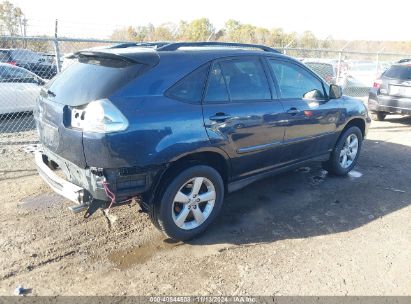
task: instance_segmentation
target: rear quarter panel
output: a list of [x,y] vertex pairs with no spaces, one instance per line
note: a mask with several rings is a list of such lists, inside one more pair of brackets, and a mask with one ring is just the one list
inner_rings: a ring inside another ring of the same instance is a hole
[[84,150],[88,166],[109,168],[157,165],[172,161],[182,154],[199,151],[210,144],[203,123],[201,105],[180,102],[163,96],[149,96],[151,97],[117,98],[113,101],[129,121],[129,128],[124,132],[105,135],[83,133]]

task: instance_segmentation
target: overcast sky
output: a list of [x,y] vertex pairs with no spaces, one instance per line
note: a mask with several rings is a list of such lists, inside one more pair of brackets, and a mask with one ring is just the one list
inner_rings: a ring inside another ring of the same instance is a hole
[[117,0],[113,1],[61,0],[9,0],[16,5],[21,7],[29,21],[28,35],[33,35],[41,33],[51,35],[54,19],[59,18],[61,35],[103,38],[108,37],[113,29],[128,25],[136,26],[151,23],[157,25],[167,22],[177,22],[182,19],[189,21],[196,18],[205,17],[210,19],[217,29],[222,27],[227,19],[236,19],[243,23],[248,23],[268,28],[280,27],[287,31],[295,31],[299,33],[309,30],[315,33],[319,38],[324,38],[330,35],[336,39],[403,40],[411,40],[411,31],[409,26],[411,17],[411,0],[342,0],[336,1],[328,0],[310,0],[304,1],[288,0],[274,1],[252,0],[247,1],[209,0],[202,1],[190,0]]

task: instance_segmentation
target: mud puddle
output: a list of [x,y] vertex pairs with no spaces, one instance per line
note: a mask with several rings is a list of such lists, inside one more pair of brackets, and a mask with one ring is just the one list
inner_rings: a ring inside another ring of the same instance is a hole
[[115,266],[121,270],[127,269],[135,265],[144,263],[150,259],[155,255],[161,252],[167,251],[172,249],[178,246],[185,245],[181,242],[173,242],[166,239],[157,239],[150,242],[144,243],[136,247],[125,250],[119,251],[113,253],[108,256],[109,261],[115,264]]

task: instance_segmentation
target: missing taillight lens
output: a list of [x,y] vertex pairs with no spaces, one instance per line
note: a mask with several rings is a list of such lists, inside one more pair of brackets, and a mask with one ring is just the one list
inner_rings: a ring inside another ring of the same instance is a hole
[[91,102],[84,107],[71,108],[71,126],[83,130],[84,132],[103,133],[108,133],[122,131],[126,130],[128,126],[128,121],[120,111],[107,99],[104,99]]

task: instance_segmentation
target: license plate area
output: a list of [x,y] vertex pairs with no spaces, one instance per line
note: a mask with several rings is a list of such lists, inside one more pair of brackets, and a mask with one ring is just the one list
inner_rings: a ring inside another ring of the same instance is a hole
[[46,146],[55,150],[58,148],[59,142],[59,135],[58,128],[50,124],[41,121],[40,126],[40,138],[42,143]]
[[390,85],[389,88],[389,94],[393,96],[410,97],[411,97],[411,87],[407,86],[394,85]]

